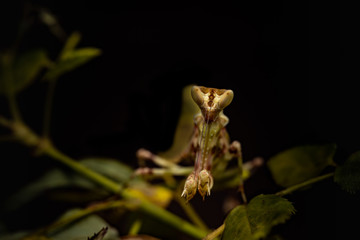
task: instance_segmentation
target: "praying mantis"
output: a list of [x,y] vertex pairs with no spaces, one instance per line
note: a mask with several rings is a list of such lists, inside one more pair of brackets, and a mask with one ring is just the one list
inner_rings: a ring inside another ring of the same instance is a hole
[[[259,165],[259,161],[250,161],[243,164],[241,145],[239,141],[230,142],[229,136],[225,127],[229,122],[229,118],[223,114],[223,110],[232,102],[234,94],[232,90],[203,87],[204,86],[189,86],[184,89],[183,96],[185,104],[182,111],[182,117],[178,124],[178,130],[175,135],[175,140],[173,146],[168,152],[168,154],[156,155],[145,149],[138,149],[137,156],[140,161],[150,160],[162,168],[139,167],[134,174],[141,175],[164,176],[167,174],[178,176],[187,176],[181,196],[188,202],[199,192],[204,201],[205,196],[210,196],[214,183],[214,175],[220,177],[226,175],[227,168],[229,161],[235,158],[238,162],[238,170],[235,174],[238,180],[239,191],[243,202],[247,203],[243,182],[243,170],[250,171],[254,166]],[[192,159],[194,162],[194,167],[185,167],[178,164],[183,159]],[[193,118],[192,126],[188,126],[189,118]],[[186,130],[192,128],[192,132]],[[190,94],[192,99],[188,99]]]

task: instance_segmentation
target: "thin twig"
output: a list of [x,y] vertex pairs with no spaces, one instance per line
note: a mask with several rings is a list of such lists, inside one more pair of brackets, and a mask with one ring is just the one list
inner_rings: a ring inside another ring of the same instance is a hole
[[[207,233],[207,231],[203,230],[168,211],[156,205],[145,199],[140,199],[130,191],[122,191],[122,186],[110,179],[90,169],[73,159],[67,156],[56,148],[49,142],[46,144],[41,144],[43,140],[26,126],[21,124],[22,127],[26,130],[26,134],[19,135],[19,140],[26,145],[31,146],[41,146],[41,152],[62,163],[81,175],[82,175],[93,181],[106,189],[110,192],[118,195],[127,200],[135,201],[139,201],[139,210],[156,218],[164,223],[169,225],[176,229],[197,239],[203,238]],[[16,130],[11,127],[13,123],[2,117],[0,117],[0,124],[13,130]]]
[[[190,203],[187,203],[182,199],[179,191],[177,191],[176,190],[174,199],[176,200],[183,209],[190,220],[200,228],[206,231],[209,231],[209,229],[206,225],[205,223],[200,217]],[[181,187],[184,184],[180,184]]]
[[215,230],[209,234],[204,238],[202,239],[205,240],[212,240],[216,238],[222,234],[225,228],[225,223],[223,224]]
[[132,224],[128,233],[128,235],[137,235],[139,232],[141,228],[142,224],[142,220],[140,219],[136,219],[133,224]]
[[240,146],[238,160],[238,166],[240,173],[239,177],[240,175],[239,191],[240,191],[242,200],[245,205],[247,204],[247,200],[244,187],[243,172],[243,159],[242,155],[241,144]]
[[305,187],[311,185],[315,183],[326,179],[334,176],[334,172],[326,174],[313,178],[312,178],[308,180],[298,184],[294,185],[276,193],[277,196],[282,196],[287,195],[295,191]]

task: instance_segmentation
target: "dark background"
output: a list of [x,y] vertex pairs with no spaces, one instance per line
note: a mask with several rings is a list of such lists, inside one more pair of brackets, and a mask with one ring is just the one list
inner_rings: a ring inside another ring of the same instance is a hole
[[[292,3],[277,1],[188,6],[159,6],[139,4],[127,5],[102,2],[79,4],[50,1],[36,2],[32,5],[44,7],[54,14],[67,34],[78,29],[83,37],[80,46],[93,46],[102,49],[103,54],[88,64],[60,78],[56,89],[51,133],[54,143],[63,151],[72,157],[103,156],[116,158],[136,166],[135,151],[142,146],[155,152],[167,149],[171,143],[181,103],[181,88],[193,83],[210,87],[233,89],[235,96],[233,102],[224,112],[231,119],[228,128],[231,138],[242,142],[244,158],[248,160],[258,156],[267,159],[280,151],[296,145],[318,143],[338,143],[336,161],[340,162],[359,149],[359,124],[357,88],[354,82],[359,79],[354,69],[355,65],[351,58],[353,50],[355,13],[352,7],[341,4]],[[345,239],[354,232],[355,223],[350,220],[359,197],[345,193],[329,180],[315,186],[306,192],[294,194],[288,198],[295,203],[297,213],[287,224],[274,229],[285,232],[287,239],[309,239],[319,237],[323,239]],[[51,162],[31,158],[31,152],[21,146],[1,142],[1,186],[6,197],[51,166]],[[18,97],[24,118],[35,129],[40,131],[46,86],[43,82],[37,82]],[[35,20],[33,26],[23,39],[20,50],[41,46],[47,49],[54,60],[64,43],[49,32],[49,28]],[[1,49],[11,44],[15,37],[18,24],[23,14],[23,3],[1,4]],[[247,191],[250,196],[274,191],[262,176],[249,181]],[[207,212],[217,201],[208,200],[203,204],[198,205],[199,212]],[[209,218],[208,224],[214,228],[221,223],[222,217]],[[8,110],[5,100],[0,98],[1,115],[6,115]],[[264,168],[260,173],[268,175]]]

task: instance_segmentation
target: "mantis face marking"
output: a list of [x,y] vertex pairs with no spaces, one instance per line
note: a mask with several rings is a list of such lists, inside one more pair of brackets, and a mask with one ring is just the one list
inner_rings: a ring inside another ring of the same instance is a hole
[[208,88],[200,86],[194,86],[191,91],[191,94],[193,99],[199,107],[203,116],[205,119],[205,121],[215,121],[224,108],[230,104],[233,98],[233,91],[231,90]]
[[223,109],[230,104],[233,98],[233,91],[229,90],[212,88],[208,88],[200,86],[194,86],[191,91],[192,97],[201,110],[201,114],[195,116],[195,122],[200,132],[199,143],[195,161],[194,172],[189,175],[185,183],[184,190],[182,195],[188,202],[196,193],[196,188],[204,199],[206,195],[210,195],[210,191],[213,185],[213,178],[211,174],[211,170],[213,155],[213,150],[218,144],[218,138],[220,130],[225,127],[228,122],[228,118],[223,113]]

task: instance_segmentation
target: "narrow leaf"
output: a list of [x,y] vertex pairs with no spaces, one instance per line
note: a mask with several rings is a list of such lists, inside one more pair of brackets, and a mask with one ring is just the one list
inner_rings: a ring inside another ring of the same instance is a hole
[[72,51],[65,52],[64,54],[60,59],[57,64],[54,65],[46,74],[44,78],[48,80],[55,80],[62,75],[70,71],[71,71],[80,66],[83,65],[92,59],[100,55],[101,53],[100,49],[88,47],[84,48],[76,49]]
[[43,67],[50,66],[51,62],[47,57],[46,51],[39,49],[37,50],[33,50],[26,53],[22,55],[15,61],[14,66],[13,72],[14,90],[16,92],[20,91],[30,84],[35,78]]
[[299,183],[316,176],[320,174],[323,169],[327,166],[333,164],[333,156],[336,149],[336,145],[332,144],[326,144],[324,145],[315,145],[303,146],[295,147],[280,153],[271,158],[267,163],[270,170],[276,183],[281,186],[286,187]]
[[351,155],[344,164],[336,168],[335,172],[334,181],[338,183],[342,188],[350,193],[355,193],[359,191],[360,189],[360,151],[358,151]]
[[[54,169],[49,171],[39,179],[27,185],[9,199],[6,204],[6,210],[13,210],[34,199],[45,191],[52,189],[63,187],[79,187],[85,189],[96,189],[98,186],[94,182],[75,173],[66,173],[59,169]],[[128,166],[115,159],[99,158],[88,158],[80,161],[83,165],[118,182],[123,183],[128,180],[129,180],[133,170]]]
[[42,194],[45,191],[61,187],[74,186],[81,187],[86,189],[90,189],[96,187],[96,185],[80,176],[71,174],[67,174],[59,169],[54,169],[49,171],[44,175],[37,180],[29,184],[24,187],[14,195],[9,198],[6,202],[5,206],[7,211],[11,211],[16,209],[20,207],[26,203],[31,201]]
[[[62,230],[52,235],[51,238],[55,240],[81,239],[88,239],[89,236],[94,236],[94,233],[98,233],[100,228],[101,229],[105,228],[110,225],[97,215],[96,215],[91,215],[79,221],[72,225],[68,226]],[[107,234],[102,238],[98,238],[101,239],[108,240],[112,240],[119,239],[118,233],[116,229],[109,227],[107,230]],[[67,218],[78,212],[74,209],[73,209],[63,215],[61,218]],[[93,239],[99,239],[95,238]]]
[[227,240],[234,239],[251,240],[258,239],[266,237],[270,232],[273,226],[283,223],[288,220],[295,211],[293,205],[287,200],[281,197],[274,195],[259,195],[252,199],[247,206],[241,205],[233,209],[227,217],[225,221],[225,227],[222,240]]
[[38,75],[42,68],[47,67],[51,65],[51,61],[47,57],[47,55],[45,51],[41,49],[37,49],[26,52],[13,60],[15,61],[9,61],[9,56],[5,55],[1,57],[0,72],[0,94],[4,94],[8,95],[15,94],[25,88],[33,82]]
[[119,161],[119,160],[107,158],[87,158],[80,161],[82,164],[91,169],[120,183],[122,183],[129,180],[133,173],[133,169],[127,165]]
[[73,32],[68,38],[63,49],[61,55],[60,53],[60,58],[63,58],[69,52],[73,51],[80,41],[81,39],[81,34],[78,32]]

